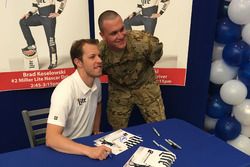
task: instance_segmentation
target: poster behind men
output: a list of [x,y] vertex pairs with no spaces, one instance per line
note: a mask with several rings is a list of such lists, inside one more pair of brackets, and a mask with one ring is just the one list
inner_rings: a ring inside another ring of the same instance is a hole
[[[72,73],[74,70],[69,54],[71,45],[74,40],[82,38],[89,38],[89,24],[88,1],[76,0],[72,1],[68,0],[62,13],[56,19],[55,39],[57,48],[58,59],[58,63],[56,68],[49,70],[48,67],[50,62],[49,49],[47,42],[44,27],[40,26],[31,27],[32,34],[36,43],[38,62],[25,59],[25,57],[21,49],[27,46],[27,45],[19,24],[19,20],[32,9],[32,2],[45,3],[49,1],[39,0],[23,0],[19,1],[13,0],[0,0],[0,17],[1,21],[0,38],[1,36],[0,45],[1,54],[0,57],[1,61],[0,62],[0,91],[16,90],[23,89],[33,89],[51,87],[55,86],[63,79]],[[56,7],[56,13],[60,5],[60,1],[54,0]],[[31,68],[33,67],[39,67],[37,68]]]
[[[149,16],[143,16],[140,8],[147,8],[158,5],[158,12],[162,11],[167,6],[166,10],[162,14],[157,20],[157,23],[155,28],[154,35],[160,39],[163,43],[164,47],[164,52],[162,57],[155,66],[155,70],[159,83],[163,85],[174,85],[183,86],[185,85],[187,66],[187,62],[189,42],[190,28],[191,20],[192,4],[192,0],[138,0],[94,0],[95,24],[95,33],[96,38],[101,39],[99,33],[98,22],[97,24],[98,17],[103,11],[108,10],[113,10],[119,13],[123,19],[126,19],[130,14],[135,13],[134,15],[142,15],[142,17],[146,18]],[[144,24],[139,26],[132,26],[132,29],[141,30],[145,30]]]

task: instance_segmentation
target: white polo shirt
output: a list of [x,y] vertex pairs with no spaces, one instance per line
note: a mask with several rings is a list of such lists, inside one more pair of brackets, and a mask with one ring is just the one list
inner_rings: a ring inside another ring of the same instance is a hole
[[50,111],[47,123],[48,123],[64,127],[63,134],[64,136],[72,139],[90,135],[92,133],[95,114],[96,113],[97,103],[101,101],[101,86],[100,82],[98,78],[95,79],[92,88],[89,88],[82,80],[77,70],[73,74],[69,76],[59,83],[53,92],[51,99]]

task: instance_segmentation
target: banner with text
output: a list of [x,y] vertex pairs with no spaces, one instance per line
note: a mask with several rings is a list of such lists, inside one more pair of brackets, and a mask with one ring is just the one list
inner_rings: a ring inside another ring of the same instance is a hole
[[[1,39],[0,44],[1,55],[0,56],[0,91],[16,90],[23,89],[32,89],[52,87],[56,86],[62,79],[69,75],[74,71],[69,52],[73,41],[83,38],[90,38],[89,22],[88,1],[77,0],[71,1],[64,0],[60,1],[18,1],[0,0],[0,18],[2,22],[0,32]],[[36,10],[41,7],[51,8],[52,12],[55,4],[55,13],[45,13],[48,11]],[[55,14],[60,13],[59,15]]]

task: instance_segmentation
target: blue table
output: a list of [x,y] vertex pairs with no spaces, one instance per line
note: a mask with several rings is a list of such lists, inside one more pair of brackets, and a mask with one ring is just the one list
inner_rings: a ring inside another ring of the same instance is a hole
[[[144,141],[138,145],[133,147],[122,153],[113,157],[103,161],[93,160],[83,156],[65,154],[57,152],[47,147],[43,146],[0,154],[0,167],[16,167],[20,166],[27,167],[90,167],[96,166],[103,167],[122,167],[139,146],[143,146],[155,149],[160,149],[155,145],[153,144],[152,139],[163,145],[176,154],[177,158],[175,162],[172,166],[175,167],[250,167],[250,156],[247,155],[241,152],[224,142],[214,136],[203,131],[184,121],[176,119],[170,119],[168,120],[155,123],[139,125],[125,129],[126,131],[142,137]],[[103,134],[77,139],[77,142],[83,143],[89,145],[94,145],[93,140],[109,133],[103,133]],[[173,140],[177,143],[182,146],[182,150],[177,150],[172,148],[164,142],[165,137]],[[160,132],[161,136],[157,136],[152,129],[153,126]]]

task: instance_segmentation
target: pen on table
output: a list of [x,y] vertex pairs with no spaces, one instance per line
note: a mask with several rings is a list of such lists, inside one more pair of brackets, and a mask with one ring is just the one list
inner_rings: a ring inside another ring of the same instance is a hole
[[153,142],[156,146],[160,146],[159,145],[154,139]]
[[154,140],[152,140],[155,145],[161,148],[167,152],[172,155],[176,158],[176,155],[173,153],[168,149],[162,145],[158,143]]
[[154,132],[155,132],[157,136],[160,136],[160,134],[154,127],[152,128]]
[[175,149],[177,148],[174,144],[169,141],[165,139],[165,140],[169,145]]
[[166,142],[174,148],[182,149],[182,147],[170,139],[165,139]]
[[159,143],[159,147],[160,147],[164,150],[168,152],[172,152],[170,150],[160,144]]
[[169,150],[160,144],[158,143],[154,140],[153,139],[153,143],[157,146],[160,147],[166,151],[167,151],[171,152]]

